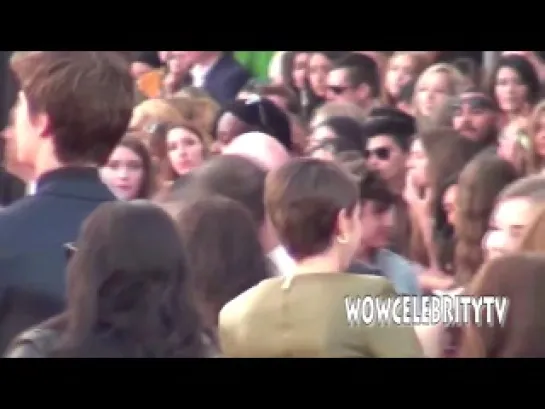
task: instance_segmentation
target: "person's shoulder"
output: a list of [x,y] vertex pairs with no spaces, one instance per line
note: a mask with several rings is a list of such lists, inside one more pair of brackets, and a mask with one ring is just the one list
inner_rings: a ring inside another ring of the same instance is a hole
[[395,294],[394,288],[391,282],[386,278],[382,276],[374,275],[343,274],[337,274],[335,276],[343,286],[348,289],[347,293],[354,295],[370,295]]
[[261,303],[271,292],[279,289],[285,279],[284,277],[273,277],[262,281],[258,284],[250,288],[227,303],[220,312],[219,317],[220,324],[224,326],[230,326],[231,323],[244,319],[248,312],[253,310],[254,306]]
[[226,68],[225,73],[230,77],[251,77],[250,73],[244,65],[243,65],[232,56],[228,55],[226,56],[222,57],[226,59],[225,66]]
[[412,262],[403,256],[399,254],[388,249],[381,249],[377,255],[378,258],[384,261],[385,259],[391,263],[395,263],[399,267],[403,267],[404,269],[408,269],[412,270],[417,268],[417,265]]
[[381,270],[377,268],[373,268],[373,267],[367,264],[360,261],[353,261],[350,265],[347,270],[347,272],[354,274],[368,275],[377,276],[383,276],[383,274]]
[[273,277],[268,279],[264,280],[240,294],[227,303],[223,308],[221,313],[225,311],[226,314],[237,312],[241,312],[247,305],[253,303],[256,298],[260,298],[268,289],[272,288],[275,284],[283,280],[283,277]]
[[18,227],[22,224],[26,223],[28,220],[26,216],[35,210],[35,206],[37,203],[36,197],[32,196],[26,196],[4,208],[0,209],[0,231],[5,231],[11,226]]
[[6,184],[8,189],[11,190],[24,191],[26,186],[24,181],[17,176],[13,174],[3,167],[0,167],[0,174],[2,178],[2,183]]

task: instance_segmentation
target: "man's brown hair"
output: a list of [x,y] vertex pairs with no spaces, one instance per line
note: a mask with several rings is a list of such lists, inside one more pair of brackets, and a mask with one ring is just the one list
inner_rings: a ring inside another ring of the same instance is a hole
[[18,81],[19,88],[27,98],[30,115],[42,112],[48,114],[57,159],[62,163],[91,162],[101,164],[105,163],[111,152],[121,139],[126,131],[131,117],[134,98],[133,82],[130,75],[128,62],[118,52],[96,51],[32,51],[28,52],[16,52],[11,59],[11,67]]
[[329,248],[335,233],[337,218],[340,211],[344,209],[351,213],[359,201],[358,187],[347,172],[334,163],[310,158],[295,159],[269,174],[265,184],[265,206],[282,243],[293,258],[299,260],[319,254]]

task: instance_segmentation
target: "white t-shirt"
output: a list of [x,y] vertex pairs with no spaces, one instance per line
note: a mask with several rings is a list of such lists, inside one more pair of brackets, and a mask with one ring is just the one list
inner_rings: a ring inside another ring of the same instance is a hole
[[33,195],[36,193],[37,187],[37,183],[36,181],[32,181],[28,183],[26,187],[26,191],[27,195]]

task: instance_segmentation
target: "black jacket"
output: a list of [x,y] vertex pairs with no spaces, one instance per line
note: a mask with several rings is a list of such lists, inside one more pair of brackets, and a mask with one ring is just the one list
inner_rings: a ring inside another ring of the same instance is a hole
[[72,167],[55,170],[44,175],[38,180],[36,195],[23,198],[0,212],[0,288],[19,288],[36,294],[40,294],[56,300],[64,300],[66,259],[63,245],[76,239],[80,226],[86,217],[103,202],[115,200],[114,196],[100,180],[97,169]]
[[206,77],[203,88],[221,105],[225,105],[229,101],[234,100],[241,89],[250,78],[249,72],[229,54],[224,54],[216,64],[212,68]]
[[26,192],[26,184],[20,179],[3,168],[0,167],[0,206],[6,207],[10,205],[14,202],[24,197]]

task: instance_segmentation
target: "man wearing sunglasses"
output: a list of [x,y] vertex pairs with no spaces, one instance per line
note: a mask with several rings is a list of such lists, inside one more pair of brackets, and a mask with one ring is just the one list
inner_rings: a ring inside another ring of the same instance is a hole
[[496,105],[492,99],[482,92],[475,90],[471,90],[460,94],[455,103],[452,124],[453,128],[461,134],[465,138],[488,145],[494,145],[497,141],[499,112]]
[[368,166],[373,170],[378,171],[381,176],[386,182],[393,194],[401,194],[405,183],[405,174],[406,160],[410,144],[410,140],[415,131],[415,126],[414,119],[408,115],[396,109],[388,109],[382,108],[373,111],[364,127],[364,137],[367,138],[367,145],[364,153]]
[[370,113],[370,117],[363,127],[363,138],[367,140],[367,144],[364,155],[368,167],[378,173],[386,183],[394,198],[394,226],[392,230],[391,245],[392,250],[402,255],[407,255],[407,239],[410,229],[407,206],[402,196],[405,184],[406,164],[412,135],[416,132],[414,118],[394,108],[376,108]]
[[326,96],[329,101],[347,102],[357,105],[366,112],[370,111],[376,102],[380,92],[380,78],[377,65],[373,59],[365,55],[357,53],[350,53],[335,64],[329,73],[327,79],[327,91]]

